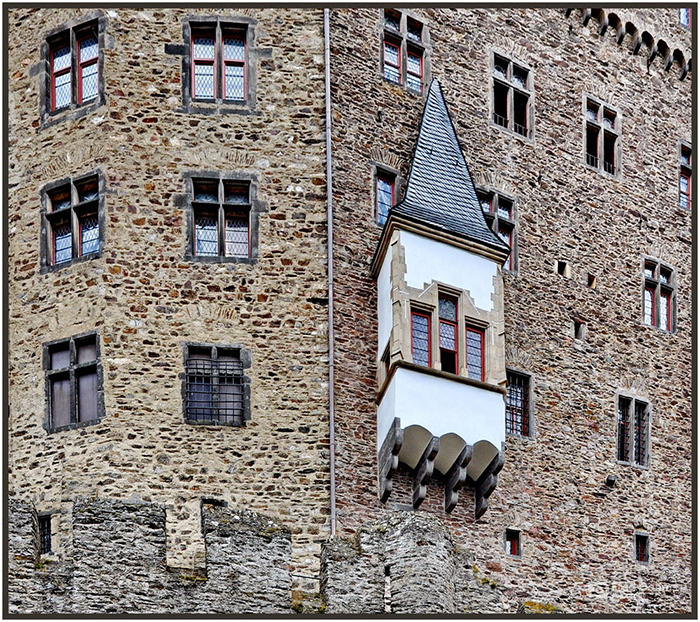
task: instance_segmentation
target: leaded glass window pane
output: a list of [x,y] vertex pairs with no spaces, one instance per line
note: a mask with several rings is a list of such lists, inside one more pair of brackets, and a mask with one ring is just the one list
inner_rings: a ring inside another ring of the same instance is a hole
[[393,192],[394,184],[378,176],[377,181],[377,216],[379,224],[383,224],[387,219],[389,210],[392,206],[393,202]]
[[244,83],[244,65],[239,65],[227,64],[225,67],[225,98],[229,100],[245,100]]
[[457,318],[456,315],[457,312],[456,307],[456,301],[450,298],[439,297],[439,317],[456,323]]
[[621,396],[618,400],[617,421],[618,430],[617,455],[618,460],[628,462],[630,458],[629,455],[629,416],[630,400]]
[[97,58],[98,54],[98,40],[96,36],[91,36],[87,38],[80,41],[80,62],[84,62],[93,58]]
[[452,351],[456,351],[456,326],[444,322],[440,322],[439,329],[439,348]]
[[413,90],[421,92],[422,90],[422,82],[421,78],[411,74],[407,74],[407,86]]
[[226,256],[233,257],[249,257],[249,241],[248,218],[241,216],[226,217]]
[[429,318],[415,313],[412,316],[412,340],[413,362],[418,365],[429,366]]
[[528,436],[530,432],[529,401],[529,377],[509,371],[507,374],[508,380],[508,384],[506,398],[506,432],[512,434],[516,434],[524,436]]
[[497,212],[499,217],[505,218],[511,220],[512,220],[512,209],[513,205],[512,202],[507,200],[508,199],[499,198]]
[[51,205],[52,211],[57,211],[71,206],[71,194],[69,186],[65,186],[48,194],[51,201]]
[[245,60],[245,44],[243,38],[225,37],[224,40],[224,60]]
[[71,227],[69,223],[63,223],[55,226],[54,229],[54,263],[57,264],[72,260],[72,242]]
[[212,37],[195,36],[193,39],[193,57],[196,59],[207,59],[214,60],[214,38]]
[[400,82],[399,60],[399,50],[397,46],[385,42],[384,50],[385,54],[384,71],[384,76],[393,82],[398,83]]
[[58,109],[70,105],[71,101],[71,76],[69,72],[55,77],[55,108]]
[[81,218],[81,255],[84,255],[99,251],[99,223],[97,215],[95,214]]
[[644,296],[644,318],[645,324],[650,325],[654,325],[654,289],[645,289]]
[[660,301],[660,327],[665,330],[669,331],[671,330],[670,319],[670,295],[666,294],[661,294]]
[[214,68],[213,64],[196,64],[194,68],[195,70],[195,97],[200,98],[205,98],[210,99],[214,98]]
[[249,204],[249,187],[247,184],[224,182],[224,202],[227,204]]
[[55,49],[53,53],[53,71],[58,72],[71,66],[71,59],[70,46],[66,44],[66,46]]
[[474,379],[483,380],[482,371],[482,332],[467,328],[466,332],[467,336],[467,365],[468,377]]
[[196,254],[203,256],[218,256],[218,243],[217,220],[214,216],[196,216],[196,222],[195,226],[196,232]]
[[218,181],[207,181],[202,180],[193,182],[194,194],[194,200],[198,202],[209,202],[218,203]]
[[410,74],[414,74],[419,77],[417,78],[420,84],[420,77],[422,74],[422,64],[420,56],[410,52],[408,52],[407,57],[407,69]]
[[82,68],[82,101],[86,101],[97,97],[98,93],[98,64],[94,62]]

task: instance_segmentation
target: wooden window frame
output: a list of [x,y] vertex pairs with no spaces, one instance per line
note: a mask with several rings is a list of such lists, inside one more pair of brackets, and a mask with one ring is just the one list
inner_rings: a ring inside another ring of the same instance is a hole
[[[647,257],[643,259],[642,270],[643,283],[642,298],[642,321],[643,325],[656,328],[666,333],[672,334],[676,332],[677,274],[672,267],[657,260]],[[652,302],[652,314],[651,323],[647,322],[646,307],[647,291],[651,294]],[[662,322],[661,304],[662,298],[667,301],[666,315]]]
[[485,361],[486,357],[485,348],[485,335],[486,329],[482,327],[473,324],[467,321],[465,325],[465,362],[466,376],[470,379],[469,370],[469,344],[468,335],[470,331],[480,334],[481,352],[480,356],[481,360],[481,373],[480,378],[472,379],[484,382],[485,380]]
[[[75,263],[100,257],[103,251],[105,226],[104,217],[104,176],[100,170],[50,183],[41,189],[41,212],[42,228],[41,259],[41,273],[62,269]],[[71,257],[67,260],[56,263],[56,247],[55,230],[62,223],[67,223],[71,231]],[[86,219],[94,216],[97,222],[97,249],[83,253],[83,224]],[[70,205],[55,210],[51,197],[62,190],[67,191]],[[81,200],[81,189],[85,184],[96,184],[97,191],[94,197]]]
[[71,78],[71,94],[73,89],[73,66],[72,59],[68,66],[58,72],[54,70],[54,55],[56,50],[67,46],[69,49],[69,54],[72,54],[72,47],[69,40],[67,41],[57,42],[50,46],[49,55],[49,66],[51,90],[50,91],[50,111],[54,113],[71,107],[72,99],[72,94],[69,102],[65,105],[58,108],[56,106],[56,78],[63,75],[69,74]]
[[[383,79],[392,84],[404,87],[410,92],[421,95],[425,94],[425,87],[428,82],[428,36],[426,24],[422,21],[405,12],[394,9],[380,9],[382,18],[381,37],[381,70]],[[409,54],[419,58],[420,64],[420,74],[408,70],[408,58]],[[398,65],[387,62],[386,45],[396,48]],[[420,38],[409,35],[408,26],[409,21],[419,26]],[[392,68],[398,72],[398,81],[393,81],[387,74],[386,70],[387,66]],[[409,76],[416,78],[420,81],[420,89],[413,88],[409,83]],[[386,17],[389,13],[398,23],[398,29],[388,24]]]
[[[598,172],[613,177],[619,177],[621,173],[621,114],[617,109],[588,94],[584,94],[583,101],[583,133],[584,137],[583,146],[583,159],[585,166]],[[611,167],[606,159],[605,142],[608,135],[614,139],[613,150],[613,162]],[[588,153],[589,133],[593,129],[596,133],[596,151],[595,162]],[[589,118],[588,111],[590,106],[595,107],[595,119]],[[612,115],[613,120],[612,129],[605,124],[605,119],[610,117]]]
[[[191,91],[193,100],[213,101],[217,100],[219,82],[220,80],[217,69],[217,58],[219,29],[214,26],[211,32],[206,28],[201,28],[193,29],[190,41],[191,75]],[[212,66],[212,98],[198,96],[196,90],[196,67],[200,65]],[[212,58],[200,58],[195,56],[194,50],[195,45],[193,40],[198,37],[203,37],[211,38],[213,42],[213,54]]]
[[[511,243],[509,246],[511,251],[508,258],[502,268],[509,273],[516,274],[518,266],[517,247],[518,236],[517,217],[517,204],[516,199],[502,192],[489,188],[477,187],[476,192],[485,220],[490,229],[498,236],[503,239],[498,233],[503,229],[507,229],[510,234]],[[507,218],[498,214],[498,207],[502,199],[511,203],[511,218]],[[485,211],[483,208],[485,202],[489,202],[489,210]]]
[[[76,39],[76,53],[77,75],[77,87],[78,91],[77,96],[77,103],[80,104],[84,103],[83,98],[83,73],[86,67],[96,64],[97,74],[98,94],[86,101],[91,101],[99,96],[100,75],[99,66],[99,39],[96,34],[91,33]],[[98,40],[98,55],[85,60],[82,59],[81,48],[81,43],[94,36]]]
[[[491,100],[492,108],[491,121],[492,125],[527,140],[532,140],[534,135],[534,122],[533,113],[534,105],[533,70],[529,65],[500,52],[492,51],[491,56]],[[501,118],[496,112],[496,89],[498,85],[506,90],[506,111],[505,124],[497,119]],[[515,96],[516,92],[526,99],[525,125],[516,124],[514,116],[515,108]],[[514,68],[527,73],[526,83],[524,86],[514,79]],[[506,76],[496,72],[497,58],[506,62]],[[516,125],[524,130],[517,129]]]
[[[430,312],[412,308],[411,311],[411,350],[412,362],[423,367],[431,368],[433,364],[432,349],[432,315]],[[428,358],[427,365],[423,365],[415,362],[413,330],[413,319],[415,315],[427,318],[428,351]]]
[[[222,32],[222,44],[221,51],[222,73],[221,78],[223,101],[228,102],[237,102],[244,103],[247,101],[248,45],[246,34],[243,30],[236,32],[226,27]],[[243,99],[228,98],[226,90],[226,66],[237,66],[242,67],[243,81]],[[234,39],[243,41],[243,59],[226,59],[224,54],[226,39]]]
[[[618,463],[644,469],[650,468],[651,460],[651,421],[652,415],[651,406],[649,402],[636,396],[621,393],[616,396],[616,455]],[[642,419],[642,424],[638,424],[638,414]]]
[[[49,433],[58,432],[96,424],[100,422],[104,415],[103,375],[99,334],[94,331],[48,342],[43,345],[43,365],[45,372],[45,395],[46,407],[44,427]],[[96,376],[96,416],[89,419],[80,419],[80,409],[79,405],[80,395],[78,378],[86,372],[93,369]],[[57,427],[54,423],[54,415],[52,401],[52,390],[54,380],[67,377],[69,381],[69,423]],[[68,345],[69,361],[68,367],[52,368],[51,356],[57,347]],[[93,342],[95,346],[95,359],[84,362],[78,362],[78,347],[81,342]]]
[[[506,434],[510,436],[524,438],[533,438],[534,422],[533,413],[534,407],[532,385],[532,376],[527,373],[507,367],[506,372],[508,384],[505,401],[506,401]],[[515,376],[523,380],[524,392],[520,425],[520,429],[515,429],[515,417],[510,417],[509,409],[513,408],[508,402],[510,395],[508,390],[511,386],[511,377]]]

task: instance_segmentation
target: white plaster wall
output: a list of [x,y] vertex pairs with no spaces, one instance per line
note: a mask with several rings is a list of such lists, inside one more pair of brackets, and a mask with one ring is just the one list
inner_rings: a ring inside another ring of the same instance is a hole
[[420,425],[438,437],[451,433],[457,434],[468,444],[472,445],[481,440],[490,441],[497,449],[505,439],[505,403],[502,394],[455,381],[402,368],[398,368],[378,408],[378,422],[377,447],[380,448],[395,417],[401,418],[401,427],[405,429],[412,425]]
[[496,263],[492,261],[451,245],[405,231],[400,232],[400,242],[404,248],[407,269],[406,278],[407,286],[423,289],[425,284],[436,281],[468,291],[473,298],[476,307],[486,311],[492,311],[493,303],[491,296],[494,291],[494,277],[497,271]]
[[380,359],[387,342],[390,337],[392,326],[391,278],[391,269],[392,247],[389,246],[382,264],[378,279],[378,293],[377,300],[378,322],[378,349],[377,358]]

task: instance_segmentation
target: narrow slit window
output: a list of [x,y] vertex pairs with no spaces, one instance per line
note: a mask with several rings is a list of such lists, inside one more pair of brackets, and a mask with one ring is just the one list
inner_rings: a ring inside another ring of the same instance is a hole
[[51,515],[41,515],[38,517],[39,537],[39,551],[41,555],[52,553],[52,540]]
[[692,151],[690,147],[686,145],[681,145],[680,165],[679,174],[679,206],[684,209],[691,209],[692,194],[691,190],[692,170]]
[[618,396],[617,407],[617,459],[621,462],[627,463],[635,466],[648,467],[650,463],[650,409],[649,404],[641,400],[623,396]]
[[375,213],[376,221],[380,224],[384,224],[388,216],[390,208],[394,205],[395,201],[396,181],[395,177],[383,172],[375,175]]
[[642,563],[649,563],[649,535],[636,533],[634,537],[635,537],[635,558],[637,562]]

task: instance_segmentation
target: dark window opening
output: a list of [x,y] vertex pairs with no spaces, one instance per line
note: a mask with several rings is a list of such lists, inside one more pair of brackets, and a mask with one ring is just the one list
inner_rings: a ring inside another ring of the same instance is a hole
[[413,41],[420,42],[422,41],[422,36],[423,24],[409,17],[407,20],[407,38]]
[[578,340],[583,340],[585,337],[585,323],[574,319],[574,338]]
[[530,436],[530,377],[507,369],[507,378],[508,384],[506,398],[506,433],[522,436]]
[[526,137],[531,137],[531,125],[530,120],[532,96],[530,82],[530,70],[494,53],[492,74],[493,90],[493,123]]
[[243,365],[240,356],[240,350],[215,347],[202,347],[188,346],[186,366],[185,410],[187,422],[200,423],[221,423],[239,426],[243,425],[245,418],[245,399]]
[[488,226],[508,245],[511,251],[503,267],[505,269],[511,271],[515,270],[515,258],[516,230],[514,200],[491,191],[480,190],[476,189],[478,199]]
[[558,260],[556,263],[557,273],[562,276],[566,276],[567,274],[567,269],[568,267],[566,262],[564,261]]
[[494,85],[493,89],[494,95],[494,122],[503,127],[509,127],[508,104],[509,89],[504,85],[494,80]]
[[506,547],[506,552],[508,555],[517,557],[521,556],[521,550],[520,531],[512,529],[506,529],[505,535]]
[[692,151],[690,147],[686,145],[681,145],[680,167],[679,176],[679,206],[684,209],[691,209],[692,191],[691,192],[692,169]]
[[595,275],[589,273],[587,279],[587,286],[590,288],[595,288],[596,286],[596,279]]
[[400,30],[401,14],[397,12],[390,9],[384,9],[384,24],[386,28],[389,28],[399,32]]
[[586,134],[586,160],[587,164],[595,168],[597,168],[599,164],[598,155],[598,143],[599,129],[596,127],[588,126]]
[[622,462],[628,463],[638,466],[649,466],[649,439],[650,435],[649,422],[649,405],[642,401],[630,398],[619,396],[617,407],[617,459]]
[[39,550],[40,554],[50,554],[52,551],[52,542],[51,515],[38,516],[39,538]]
[[609,132],[604,132],[603,166],[605,171],[611,174],[614,174],[616,170],[615,159],[615,150],[617,137]]
[[97,335],[93,334],[83,337],[75,338],[47,346],[47,369],[46,373],[49,419],[49,428],[54,429],[73,424],[97,420],[100,416],[100,396],[101,392],[99,358],[97,343]]
[[635,557],[637,562],[644,563],[649,563],[649,536],[644,534],[637,533],[635,536]]

